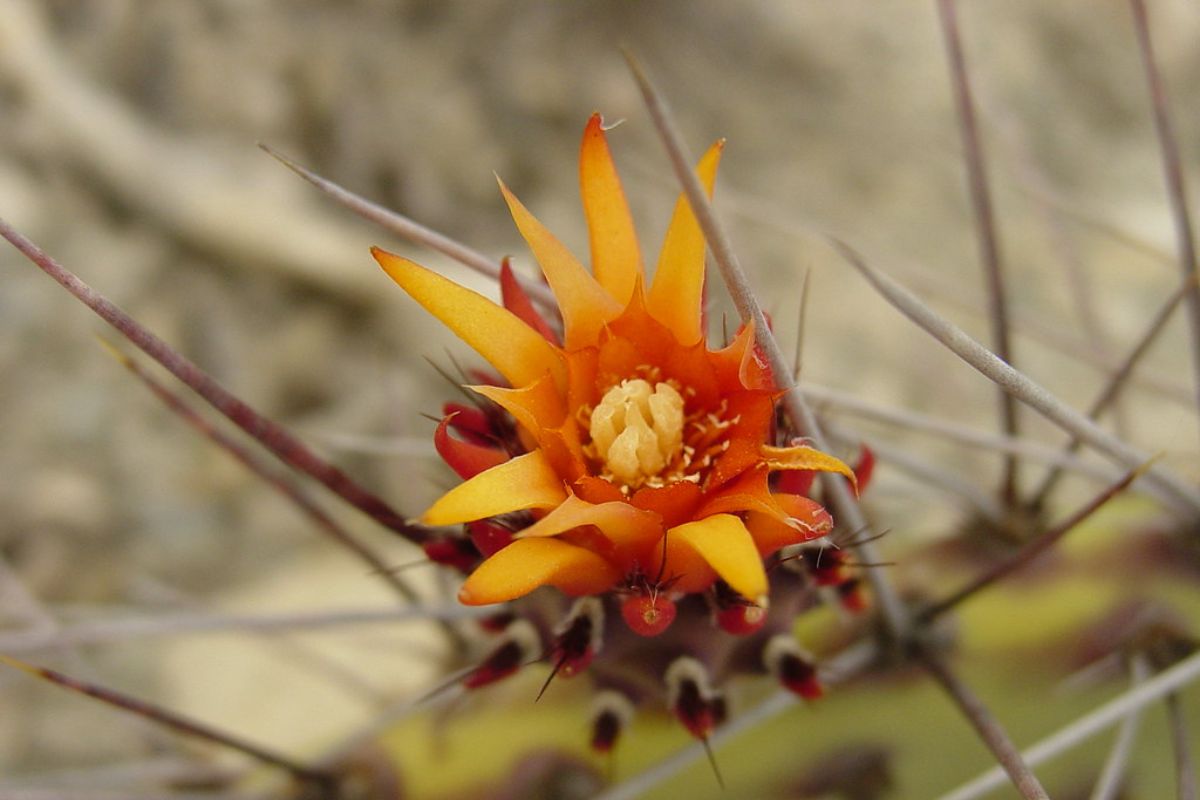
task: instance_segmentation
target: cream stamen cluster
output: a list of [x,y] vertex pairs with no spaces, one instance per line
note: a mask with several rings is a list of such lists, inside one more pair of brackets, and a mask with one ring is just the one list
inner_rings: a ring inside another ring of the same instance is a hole
[[637,378],[624,381],[608,390],[591,414],[589,431],[597,457],[603,462],[605,472],[624,485],[636,487],[661,474],[683,449],[684,401],[678,390],[665,381],[652,384],[643,379]]

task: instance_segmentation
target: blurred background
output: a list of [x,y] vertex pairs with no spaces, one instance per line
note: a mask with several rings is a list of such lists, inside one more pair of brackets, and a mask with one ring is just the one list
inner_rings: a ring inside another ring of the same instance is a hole
[[[820,239],[833,232],[985,340],[982,281],[944,52],[933,4],[905,0],[822,2],[155,2],[153,0],[0,0],[0,214],[246,400],[288,426],[400,508],[415,515],[449,478],[431,457],[431,422],[450,390],[428,363],[467,353],[381,275],[366,250],[372,243],[398,250],[482,289],[488,285],[440,256],[396,240],[340,210],[255,147],[262,141],[325,176],[494,256],[532,266],[495,188],[494,171],[577,252],[586,252],[575,162],[581,129],[592,111],[624,122],[609,134],[645,248],[655,253],[677,190],[618,50],[627,45],[661,86],[694,150],[728,137],[717,202],[784,343],[795,340],[802,276],[811,274],[802,379],[871,401],[992,432],[997,426],[993,387],[891,311]],[[316,752],[373,717],[389,701],[437,679],[442,641],[424,625],[355,626],[319,634],[130,635],[114,623],[159,613],[272,614],[387,607],[387,592],[259,482],[172,417],[94,343],[98,321],[9,248],[0,249],[0,644],[24,641],[28,651],[8,651],[142,694],[294,752]],[[1174,239],[1128,4],[1116,0],[963,0],[959,11],[980,110],[1017,327],[1015,363],[1072,404],[1082,407],[1178,281]],[[0,675],[0,781],[97,784],[95,768],[180,768],[171,748],[137,722],[9,674]],[[1162,452],[1165,465],[1200,479],[1199,436],[1182,319],[1156,345],[1111,424],[1145,451]],[[1150,0],[1159,57],[1190,178],[1195,178],[1200,130],[1200,10],[1186,0]],[[920,483],[884,460],[868,503],[897,553],[953,535],[972,510],[963,496]],[[961,476],[982,493],[999,482],[999,458],[979,450],[825,407],[846,426]],[[341,519],[397,565],[419,554],[322,497]],[[987,762],[978,751],[923,789],[899,781],[895,797],[923,797]],[[90,629],[98,645],[30,646],[28,637]],[[1031,414],[1023,415],[1023,437],[1047,445],[1063,439]],[[1101,484],[1076,477],[1055,500],[1064,511]],[[404,765],[417,796],[446,796],[410,761]],[[479,762],[477,778],[513,763],[518,744]],[[584,719],[558,709],[563,737],[584,739]],[[645,762],[686,742],[668,736],[632,761]],[[412,572],[434,597],[440,582],[429,571]]]

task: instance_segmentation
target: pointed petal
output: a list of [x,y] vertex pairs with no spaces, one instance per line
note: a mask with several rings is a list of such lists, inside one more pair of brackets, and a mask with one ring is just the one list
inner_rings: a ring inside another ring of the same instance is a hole
[[866,491],[872,477],[876,462],[876,458],[873,450],[863,443],[860,447],[860,457],[854,468],[857,486],[857,491],[860,493]]
[[523,530],[517,535],[522,538],[553,536],[581,526],[594,526],[620,550],[641,549],[652,544],[661,537],[663,530],[660,516],[655,513],[639,509],[625,502],[609,502],[593,504],[572,495],[535,524]]
[[586,475],[576,480],[572,485],[573,492],[578,496],[594,504],[598,504],[606,502],[625,502],[625,496],[617,486],[607,479],[591,475]]
[[[672,576],[698,557],[737,592],[753,602],[765,602],[768,586],[767,579],[760,556],[750,533],[740,518],[729,514],[719,514],[670,529],[666,536],[666,574]],[[686,571],[676,585],[681,591],[687,591],[688,577]]]
[[468,578],[459,592],[459,601],[467,605],[483,605],[503,602],[521,597],[542,586],[551,585],[570,595],[594,594],[607,590],[622,577],[617,568],[590,550],[553,538],[533,538],[515,541],[486,560]]
[[777,489],[781,493],[803,496],[809,495],[816,476],[815,472],[807,470],[794,470],[785,472],[778,477]]
[[519,388],[513,389],[483,385],[469,386],[471,390],[494,402],[514,417],[519,425],[535,435],[539,428],[552,427],[561,425],[566,415],[566,408],[561,395],[550,378],[544,377],[539,380]]
[[702,499],[702,492],[698,485],[689,481],[679,481],[659,487],[644,487],[638,490],[629,501],[635,507],[656,513],[662,519],[663,528],[674,527],[696,518],[695,511]]
[[838,473],[849,479],[853,485],[857,486],[857,479],[853,470],[839,459],[821,451],[807,446],[797,446],[784,448],[764,445],[759,449],[765,463],[770,470],[809,470]]
[[774,419],[774,399],[769,393],[741,391],[726,395],[727,409],[724,415],[733,422],[727,434],[728,447],[725,452],[719,455],[706,481],[706,491],[711,491],[739,475],[746,470],[760,463],[762,442],[770,440]]
[[507,389],[485,386],[470,387],[499,405],[513,416],[529,441],[529,445],[538,447],[557,473],[566,480],[573,480],[586,473],[586,465],[579,436],[579,428],[575,421],[568,418],[564,401],[549,377],[521,389]]
[[448,415],[439,424],[434,435],[435,448],[444,461],[463,479],[468,479],[508,460],[509,454],[497,448],[478,445],[456,439],[450,435],[449,428],[453,423],[454,415]]
[[773,498],[784,515],[782,519],[776,515],[753,511],[746,515],[746,523],[761,556],[767,556],[786,546],[816,539],[829,534],[833,528],[833,519],[820,504],[808,498],[793,495],[775,494]]
[[767,469],[760,467],[745,471],[735,479],[708,496],[696,515],[702,517],[724,513],[740,513],[748,511],[757,511],[775,516],[786,520],[786,516],[778,507],[769,488],[769,475]]
[[[752,350],[755,342],[752,326],[741,325],[736,332],[734,338],[727,346],[710,353],[717,379],[725,392],[741,389],[770,389],[770,374],[757,379],[748,368],[756,362],[746,354]],[[749,384],[743,383],[746,378],[756,379]]]
[[562,345],[556,333],[542,315],[536,308],[513,272],[508,257],[502,260],[499,281],[503,306],[540,334],[549,342],[557,347]]
[[443,403],[442,410],[443,416],[450,418],[449,426],[466,441],[481,446],[492,446],[496,440],[491,423],[485,413],[476,406],[453,402]]
[[512,313],[477,293],[459,285],[409,260],[373,247],[371,252],[387,274],[415,300],[441,321],[490,363],[514,386],[523,386],[534,382],[547,373],[554,375],[556,381],[565,383],[565,368],[559,351]]
[[[686,197],[682,193],[677,201],[647,298],[647,308],[652,316],[670,329],[681,344],[690,345],[700,340],[703,336],[701,315],[703,300],[705,240]],[[724,140],[714,144],[701,159],[695,170],[711,196]]]
[[538,449],[502,463],[460,484],[437,500],[420,519],[425,524],[439,526],[452,525],[525,509],[553,507],[565,500],[567,495],[562,486],[562,482]]
[[638,279],[643,275],[642,261],[632,217],[607,142],[601,116],[597,113],[592,116],[585,130],[581,147],[580,166],[581,193],[589,231],[592,269],[596,279],[621,306],[627,306]]
[[470,538],[477,551],[486,558],[491,556],[511,543],[514,539],[513,533],[508,529],[496,523],[484,520],[466,523]]
[[751,341],[744,351],[738,374],[741,385],[751,389],[775,390],[777,385],[768,360],[755,335],[753,323],[745,326],[751,333]]
[[520,232],[530,247],[549,283],[559,304],[563,317],[567,350],[572,350],[595,344],[604,324],[619,315],[621,307],[612,297],[587,271],[560,241],[549,232],[508,189],[501,180],[500,188]]

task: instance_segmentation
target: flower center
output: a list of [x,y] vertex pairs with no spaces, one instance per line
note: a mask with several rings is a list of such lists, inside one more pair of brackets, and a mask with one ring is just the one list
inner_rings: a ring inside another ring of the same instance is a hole
[[592,444],[599,459],[604,462],[605,470],[622,483],[633,488],[660,474],[676,457],[683,447],[684,401],[678,390],[666,382],[651,383],[639,378],[624,381],[608,390],[591,415],[589,426]]

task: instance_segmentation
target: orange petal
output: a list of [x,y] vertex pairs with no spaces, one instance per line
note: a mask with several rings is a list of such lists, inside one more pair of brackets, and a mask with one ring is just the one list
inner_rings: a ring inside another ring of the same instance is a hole
[[467,605],[483,605],[503,602],[521,597],[542,586],[551,585],[570,595],[594,594],[607,590],[622,577],[617,568],[590,550],[553,538],[532,538],[518,540],[500,550],[481,564],[468,578],[458,593],[459,601]]
[[774,402],[772,396],[765,392],[742,391],[728,394],[726,398],[728,405],[725,415],[734,422],[728,433],[729,446],[717,459],[706,481],[706,490],[710,491],[720,486],[761,462],[761,443],[769,440],[774,418]]
[[577,413],[581,407],[599,403],[601,388],[598,381],[598,348],[593,346],[565,353],[568,366],[568,385],[567,389],[568,409],[570,413]]
[[747,374],[747,351],[753,348],[754,338],[752,326],[742,325],[737,330],[732,341],[725,347],[711,352],[710,357],[717,380],[726,392],[742,389],[771,388],[768,386],[747,385],[743,383],[743,377],[754,377]]
[[523,389],[509,389],[487,386],[474,386],[470,388],[501,406],[515,418],[529,442],[539,448],[557,473],[566,480],[573,480],[587,472],[577,423],[568,417],[564,402],[552,380],[547,377]]
[[761,468],[747,469],[739,476],[708,496],[695,516],[702,517],[723,513],[740,513],[746,511],[758,511],[786,520],[786,516],[776,503],[769,487],[767,469]]
[[688,574],[688,566],[693,565],[698,557],[737,592],[753,602],[765,603],[768,585],[762,561],[751,535],[742,520],[730,514],[719,514],[670,529],[666,535],[666,575],[673,576],[677,574],[681,576],[675,585],[681,591],[697,591],[705,586],[694,587],[694,577]]
[[857,486],[857,479],[852,469],[839,459],[814,448],[803,446],[797,446],[784,448],[764,445],[759,449],[765,463],[770,470],[808,470],[839,473],[849,479],[853,485]]
[[827,535],[832,531],[833,523],[831,516],[820,504],[806,497],[784,494],[771,495],[785,517],[753,511],[746,515],[746,522],[760,554],[766,556],[786,546],[812,540]]
[[643,274],[641,255],[631,214],[606,139],[601,117],[598,113],[592,115],[583,135],[580,160],[580,183],[585,214],[588,224],[593,274],[597,280],[620,305],[627,306],[637,281]]
[[622,307],[587,271],[561,242],[548,231],[509,190],[501,180],[500,188],[520,232],[530,247],[548,281],[561,309],[564,323],[566,347],[571,350],[595,344],[604,324],[619,315]]
[[405,291],[488,361],[514,386],[527,386],[549,373],[561,384],[565,384],[565,368],[559,351],[539,334],[510,312],[487,298],[409,260],[373,247],[372,253],[383,269]]
[[[702,338],[702,313],[705,264],[705,240],[686,197],[682,193],[677,201],[647,298],[647,307],[651,315],[669,328],[682,345],[694,344]],[[724,141],[720,140],[711,147],[702,158],[696,168],[697,174],[711,196]]]
[[585,475],[574,482],[572,486],[574,493],[591,503],[597,504],[605,502],[625,502],[625,497],[619,488],[609,480],[593,475]]
[[742,327],[750,331],[752,337],[744,351],[738,374],[740,383],[747,388],[756,389],[775,390],[777,385],[769,361],[754,335],[754,325],[749,323]]
[[560,479],[538,449],[507,461],[483,472],[460,484],[437,500],[420,519],[423,523],[437,526],[452,525],[525,509],[554,507],[567,498]]
[[695,511],[702,498],[701,488],[696,484],[688,481],[679,481],[659,487],[644,487],[638,490],[629,501],[635,507],[656,513],[662,520],[663,526],[668,528],[683,524],[687,521],[696,518]]
[[663,530],[660,516],[655,513],[639,509],[625,502],[609,502],[593,504],[572,495],[533,525],[518,533],[519,538],[553,536],[581,526],[595,526],[609,540],[621,550],[640,549],[653,543],[660,538]]
[[550,378],[545,377],[516,389],[510,389],[486,385],[477,385],[468,387],[473,391],[491,400],[511,414],[522,427],[536,436],[538,429],[559,426],[563,421],[567,412],[561,395]]

